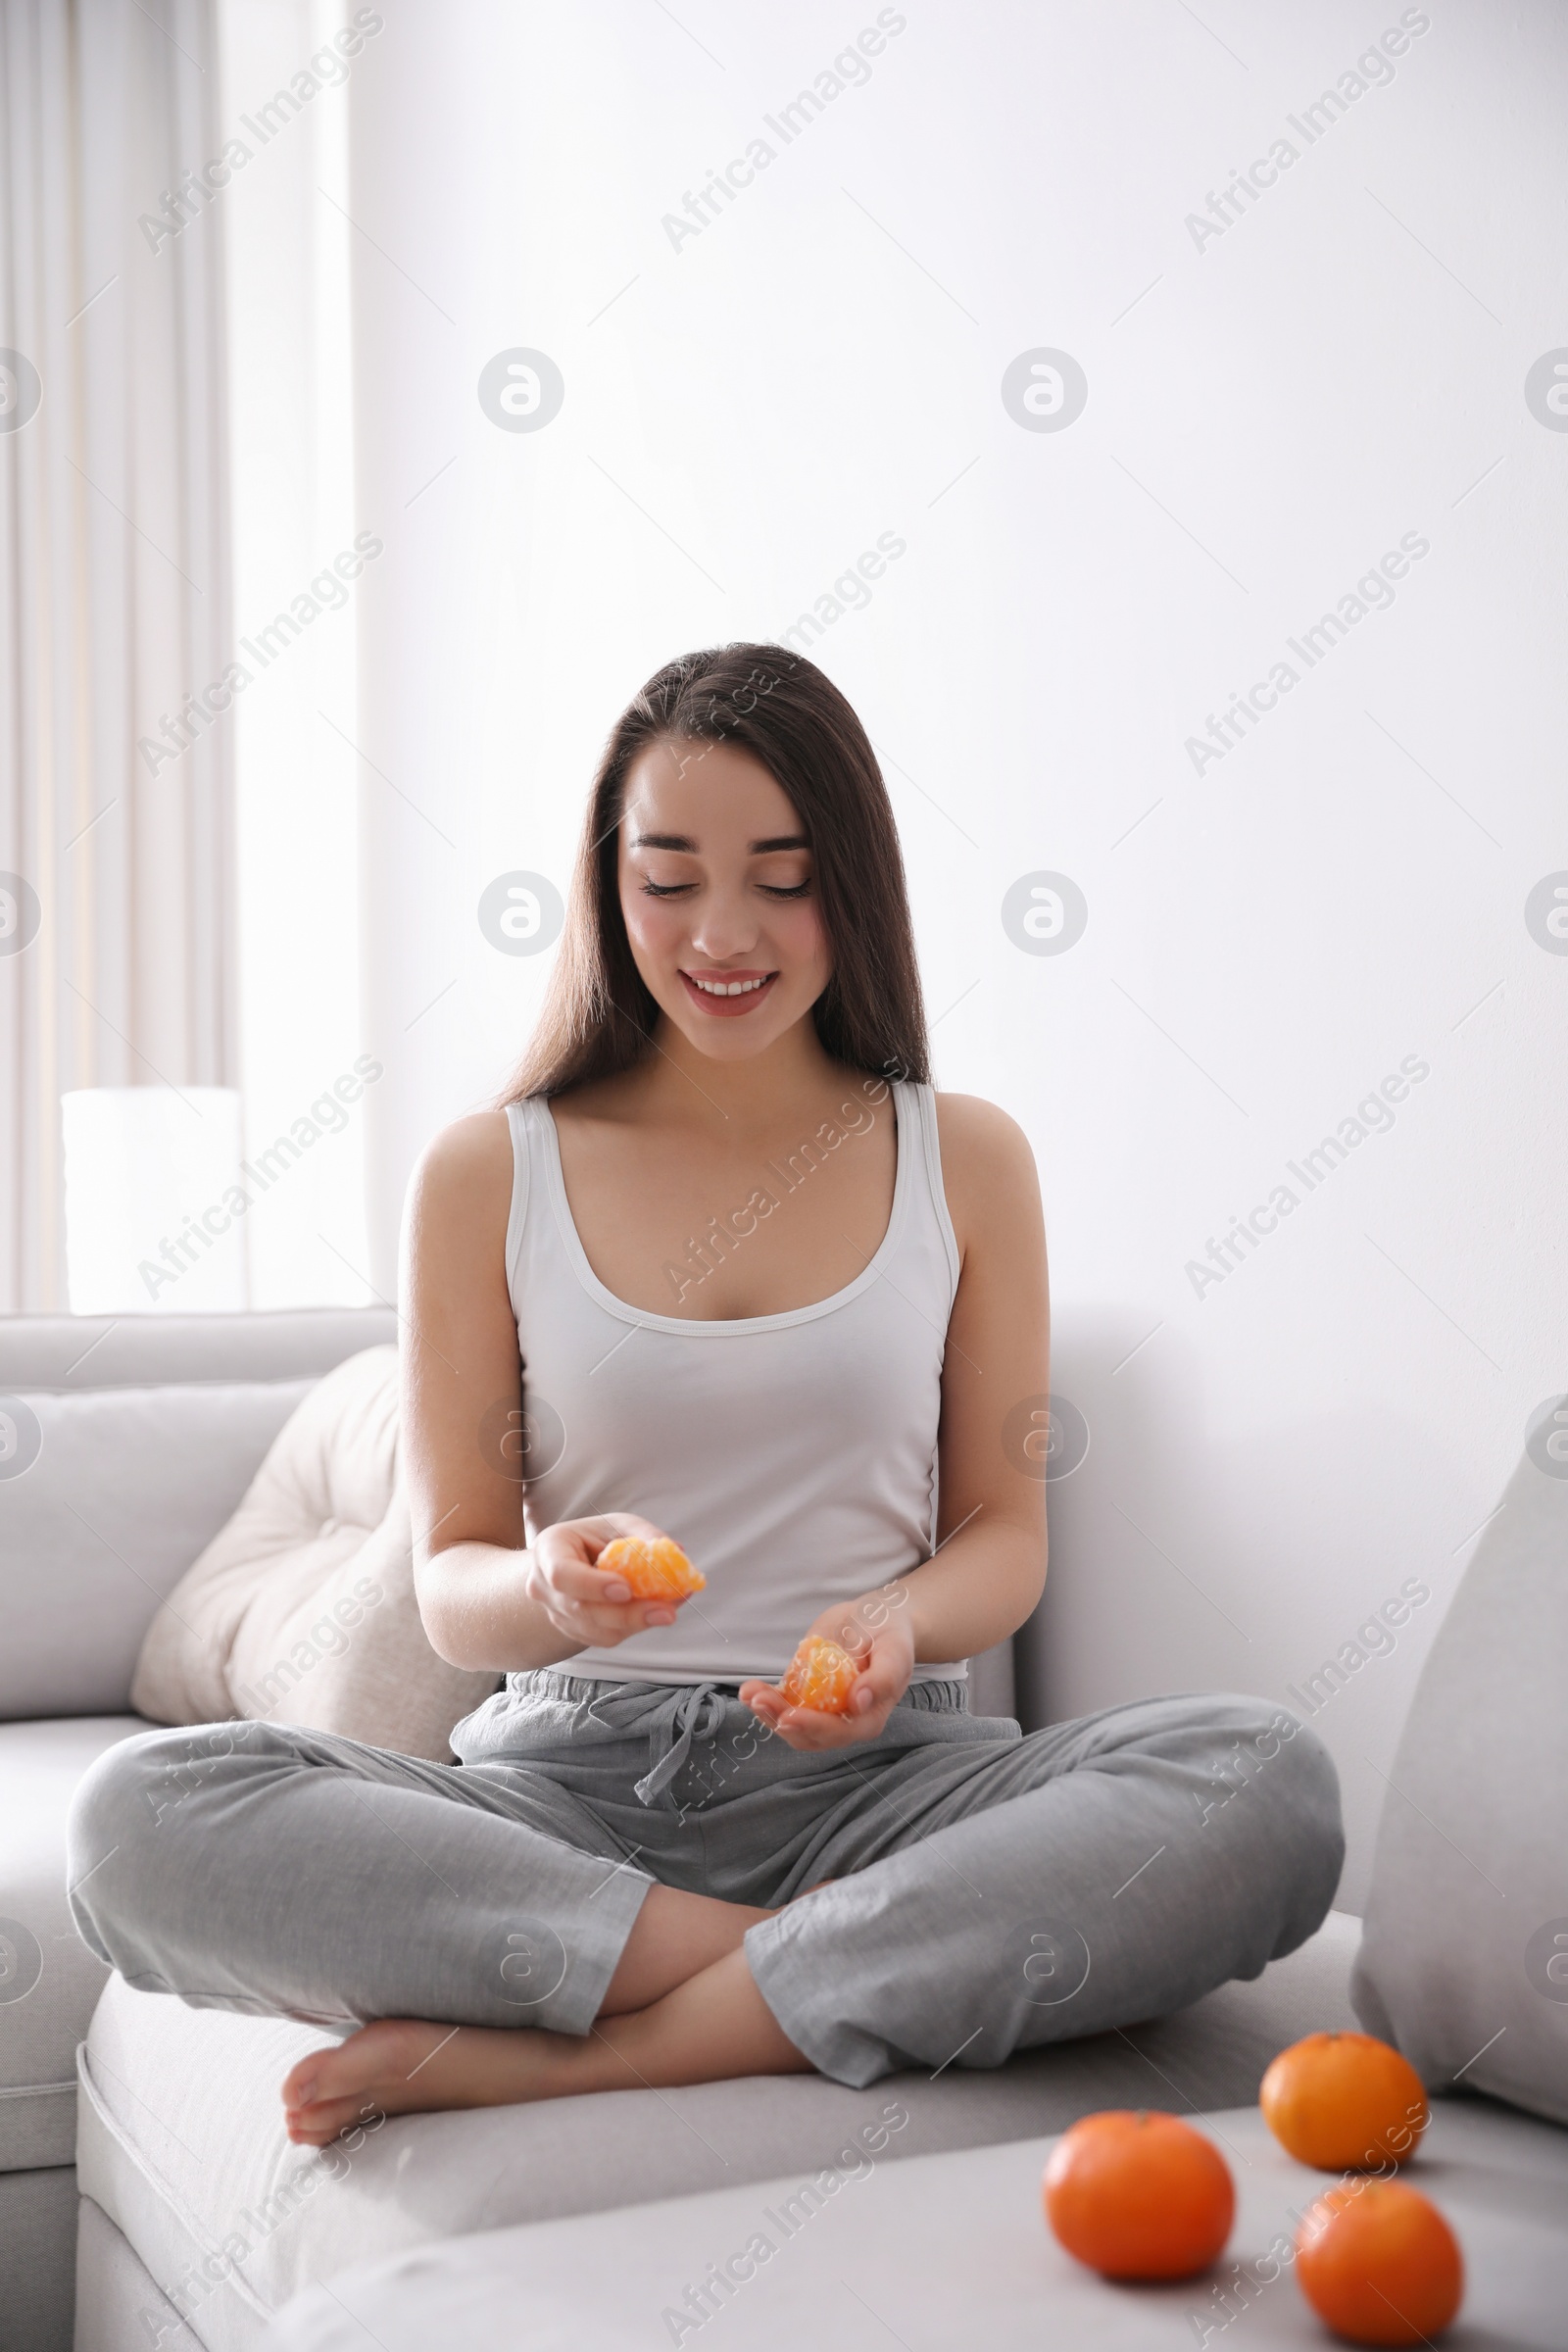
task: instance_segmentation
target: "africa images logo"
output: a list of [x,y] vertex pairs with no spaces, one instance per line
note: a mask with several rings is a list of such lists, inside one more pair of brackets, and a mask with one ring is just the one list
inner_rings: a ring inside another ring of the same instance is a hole
[[37,370],[24,353],[8,348],[0,348],[0,433],[17,431],[26,424],[38,409],[42,395],[41,380]]
[[511,956],[531,956],[547,949],[561,933],[564,917],[564,902],[553,882],[540,873],[520,868],[495,877],[480,896],[476,912],[480,931],[491,947]]
[[1001,387],[1003,404],[1015,423],[1032,432],[1054,432],[1070,426],[1084,411],[1088,398],[1088,380],[1082,366],[1069,353],[1051,347],[1037,347],[1019,354],[1004,370]]
[[547,426],[558,416],[564,399],[564,379],[559,367],[547,354],[529,347],[513,347],[496,353],[481,371],[477,384],[477,397],[484,415],[498,427],[512,433],[533,432]]

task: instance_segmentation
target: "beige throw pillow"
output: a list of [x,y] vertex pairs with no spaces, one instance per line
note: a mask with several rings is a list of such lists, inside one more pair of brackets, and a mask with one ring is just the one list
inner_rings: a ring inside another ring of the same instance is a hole
[[409,1507],[397,1476],[397,1349],[385,1345],[348,1358],[314,1386],[275,1439],[242,1502],[161,1606],[143,1642],[131,1688],[132,1705],[147,1718],[168,1724],[262,1717],[334,1732],[400,1752],[448,1762],[450,1728],[499,1686],[499,1675],[456,1669],[436,1656],[422,1629],[415,1593]]

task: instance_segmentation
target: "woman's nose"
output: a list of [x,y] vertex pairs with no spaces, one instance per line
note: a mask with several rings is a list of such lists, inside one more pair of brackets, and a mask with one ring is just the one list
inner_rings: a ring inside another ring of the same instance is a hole
[[698,909],[692,932],[693,947],[714,962],[728,961],[746,954],[755,947],[759,930],[757,914],[741,895],[716,891],[706,894]]

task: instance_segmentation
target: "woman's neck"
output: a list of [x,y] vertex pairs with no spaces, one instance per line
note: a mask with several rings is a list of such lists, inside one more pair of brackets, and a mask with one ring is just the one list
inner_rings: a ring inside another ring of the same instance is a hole
[[671,1124],[687,1123],[710,1132],[718,1126],[731,1143],[744,1135],[765,1133],[801,1111],[811,1111],[841,1079],[839,1066],[823,1048],[808,1014],[761,1053],[733,1060],[710,1056],[697,1050],[671,1022],[662,1017],[647,1056],[632,1070],[610,1082],[626,1109]]

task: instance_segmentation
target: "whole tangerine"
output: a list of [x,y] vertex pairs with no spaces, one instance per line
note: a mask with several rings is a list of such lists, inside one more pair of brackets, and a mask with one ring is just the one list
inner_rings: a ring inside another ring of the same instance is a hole
[[1454,2234],[1441,2212],[1419,2191],[1399,2181],[1352,2180],[1327,2191],[1305,2214],[1296,2239],[1297,2273],[1308,2303],[1332,2329],[1350,2343],[1374,2346],[1406,2346],[1429,2340],[1451,2322],[1460,2308],[1464,2285],[1463,2258]]
[[1261,2082],[1259,2100],[1266,2123],[1285,2149],[1299,2162],[1328,2171],[1364,2170],[1403,2161],[1414,2152],[1431,2115],[1421,2080],[1406,2059],[1387,2042],[1359,2033],[1316,2033],[1290,2046],[1272,2061]]
[[1208,2268],[1224,2246],[1234,2220],[1235,2191],[1228,2166],[1213,2142],[1179,2119],[1160,2111],[1109,2111],[1085,2116],[1060,2137],[1047,2165],[1042,2187],[1046,2218],[1058,2240],[1078,2261],[1111,2278],[1147,2280],[1187,2278]]

